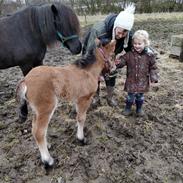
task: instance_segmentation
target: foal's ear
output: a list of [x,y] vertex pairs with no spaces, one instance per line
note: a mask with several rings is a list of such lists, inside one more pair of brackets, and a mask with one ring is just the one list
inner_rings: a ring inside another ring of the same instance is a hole
[[99,39],[97,37],[95,40],[95,43],[97,47],[101,47],[101,43]]
[[111,44],[110,42],[111,46],[115,46],[116,44],[116,40],[112,39],[114,40],[111,40]]
[[58,11],[55,5],[53,4],[52,3],[51,8],[52,12],[56,15],[58,15]]
[[111,40],[110,44],[110,48],[114,53],[116,45],[116,40]]

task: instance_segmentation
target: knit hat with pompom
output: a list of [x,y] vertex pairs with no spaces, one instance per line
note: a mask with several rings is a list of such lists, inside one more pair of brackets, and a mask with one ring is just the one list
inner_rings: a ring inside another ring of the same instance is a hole
[[[116,18],[114,22],[113,33],[113,39],[115,39],[115,31],[116,27],[119,27],[125,29],[129,31],[132,29],[134,23],[134,19],[135,5],[132,3],[128,5],[127,6],[124,10],[125,11],[121,11]],[[128,34],[127,38],[128,40],[128,36],[129,36]],[[129,41],[127,40],[126,40],[127,42]],[[124,46],[126,46],[125,44]]]

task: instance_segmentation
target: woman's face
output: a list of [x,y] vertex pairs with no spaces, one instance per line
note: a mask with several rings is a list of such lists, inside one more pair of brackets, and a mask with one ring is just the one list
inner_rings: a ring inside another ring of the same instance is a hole
[[120,27],[116,27],[115,30],[115,37],[116,39],[120,39],[126,37],[128,33],[128,30],[124,29]]
[[139,39],[135,38],[133,40],[133,46],[136,51],[140,53],[144,50],[145,46],[145,43],[143,39]]

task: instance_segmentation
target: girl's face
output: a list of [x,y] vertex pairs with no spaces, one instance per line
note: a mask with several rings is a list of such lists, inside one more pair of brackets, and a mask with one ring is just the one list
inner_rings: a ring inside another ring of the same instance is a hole
[[140,53],[144,50],[145,46],[144,40],[135,38],[133,40],[133,46],[135,50],[139,53]]

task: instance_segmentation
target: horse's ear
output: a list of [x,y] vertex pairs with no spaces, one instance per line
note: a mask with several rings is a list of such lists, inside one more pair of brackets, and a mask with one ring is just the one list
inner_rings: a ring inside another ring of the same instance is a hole
[[58,15],[58,11],[55,5],[53,4],[52,3],[51,8],[52,12],[56,15]]
[[111,47],[114,53],[116,45],[116,40],[111,40],[110,45],[110,49]]
[[111,40],[111,46],[115,46],[116,44],[116,40],[112,39],[114,40]]
[[95,42],[96,46],[99,47],[101,46],[101,43],[99,39],[97,38],[96,37]]

